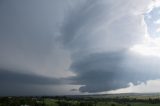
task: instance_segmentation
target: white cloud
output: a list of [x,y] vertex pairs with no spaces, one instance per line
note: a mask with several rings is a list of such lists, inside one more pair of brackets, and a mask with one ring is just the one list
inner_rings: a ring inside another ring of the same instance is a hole
[[139,85],[135,85],[131,83],[130,82],[129,87],[125,88],[122,88],[120,89],[107,92],[108,93],[155,93],[160,92],[160,88],[159,90],[160,86],[160,79],[155,79],[157,80],[150,80],[146,81],[146,83],[143,82],[138,84]]
[[159,19],[155,21],[154,20],[154,24],[160,24],[160,19]]
[[141,55],[148,56],[160,57],[160,38],[159,37],[155,38],[152,38],[148,35],[144,41],[140,44],[134,45],[134,46],[130,48],[131,52],[133,52],[137,53]]

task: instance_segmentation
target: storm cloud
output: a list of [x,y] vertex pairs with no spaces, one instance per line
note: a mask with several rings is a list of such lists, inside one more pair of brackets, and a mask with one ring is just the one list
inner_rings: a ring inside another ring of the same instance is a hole
[[[52,78],[38,75],[34,73],[29,73],[31,74],[25,73],[21,73],[14,70],[12,70],[0,69],[0,82],[1,86],[0,90],[0,96],[18,96],[25,95],[29,96],[34,95],[49,95],[51,91],[50,87],[49,86],[55,85],[59,85],[66,84],[66,80],[62,79]],[[48,93],[47,89],[50,89]],[[48,86],[47,88],[44,86]]]
[[10,71],[3,69],[1,69],[0,74],[1,81],[0,79],[1,84],[4,83],[12,83],[27,84],[41,84],[39,85],[43,84],[41,85],[46,84],[50,85],[55,84],[62,84],[62,80],[58,79],[51,78],[37,75],[34,75],[34,73],[27,74],[23,73],[13,72],[15,71]]
[[147,11],[151,1],[135,1],[127,0],[115,1],[117,0],[109,1],[102,0],[100,1],[88,1],[83,5],[78,5],[79,7],[75,6],[73,10],[69,12],[66,22],[62,28],[62,35],[64,47],[68,48],[71,52],[72,60],[71,70],[76,73],[76,77],[70,78],[76,82],[73,84],[80,84],[85,85],[78,89],[82,92],[89,92],[91,93],[118,89],[127,87],[130,82],[137,84],[140,82],[144,82],[150,79],[156,79],[160,77],[160,73],[157,73],[159,69],[159,59],[153,57],[149,57],[141,56],[137,54],[130,52],[130,48],[134,45],[142,41],[147,33],[146,30],[147,26],[145,25],[143,13]]
[[160,60],[156,58],[148,58],[136,55],[126,52],[113,52],[111,53],[104,53],[92,54],[79,60],[78,60],[72,64],[71,69],[75,72],[77,76],[70,79],[74,80],[74,84],[80,84],[85,85],[80,88],[81,93],[82,92],[91,92],[89,93],[105,91],[114,90],[121,88],[125,88],[129,86],[129,83],[132,83],[136,85],[142,82],[145,82],[150,79],[157,79],[160,77],[159,68],[159,64]]
[[[136,53],[130,50],[134,46],[140,43],[145,39],[147,32],[147,28],[143,15],[153,7],[153,0],[147,0],[90,0],[35,0],[31,1],[19,0],[6,0],[4,1],[0,1],[0,12],[1,14],[0,21],[0,82],[2,87],[0,87],[0,95],[24,95],[29,94],[41,95],[50,94],[65,94],[71,91],[77,91],[77,87],[73,86],[80,86],[78,91],[92,93],[113,90],[128,87],[130,83],[137,84],[140,82],[145,82],[148,80],[160,78],[159,68],[160,70],[160,59],[154,56],[147,56]],[[72,86],[73,88],[67,87]]]

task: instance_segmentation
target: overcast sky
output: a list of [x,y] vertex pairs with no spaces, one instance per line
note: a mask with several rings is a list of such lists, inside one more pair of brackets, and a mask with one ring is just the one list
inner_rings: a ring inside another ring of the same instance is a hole
[[0,96],[9,95],[54,95],[77,94],[102,93],[102,92],[109,93],[132,92],[142,92],[141,88],[147,87],[146,92],[158,92],[157,87],[160,83],[160,39],[159,35],[160,29],[160,22],[159,18],[160,10],[158,0],[115,0],[1,0],[0,3],[0,85]]

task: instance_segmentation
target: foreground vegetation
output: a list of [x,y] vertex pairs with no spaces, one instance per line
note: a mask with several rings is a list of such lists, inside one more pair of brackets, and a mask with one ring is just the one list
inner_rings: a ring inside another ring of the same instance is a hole
[[160,106],[160,97],[158,96],[141,96],[133,95],[135,96],[113,95],[102,95],[100,96],[94,95],[90,96],[65,96],[47,97],[1,97],[0,100],[0,106]]

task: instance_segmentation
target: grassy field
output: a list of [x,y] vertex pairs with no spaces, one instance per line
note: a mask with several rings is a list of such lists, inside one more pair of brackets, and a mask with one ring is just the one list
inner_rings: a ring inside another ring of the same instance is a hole
[[[104,102],[106,101],[102,102],[98,102],[95,104],[96,103],[92,103],[92,105],[87,104],[89,105],[82,105],[84,104],[80,105],[80,102],[78,101],[65,101],[69,103],[69,105],[63,105],[65,106],[160,106],[160,103],[156,103],[156,104],[149,103],[135,102],[136,103],[132,102],[124,103],[110,102]],[[47,99],[49,100],[45,100],[45,102],[46,106],[59,106],[59,103],[58,105],[57,100]]]
[[117,94],[113,95],[92,95],[74,96],[57,96],[51,97],[53,96],[47,97],[1,97],[0,100],[0,106],[160,106],[160,95],[158,94]]

